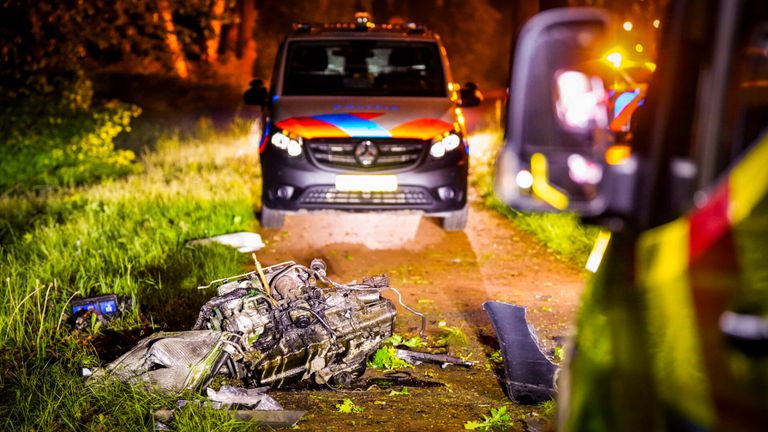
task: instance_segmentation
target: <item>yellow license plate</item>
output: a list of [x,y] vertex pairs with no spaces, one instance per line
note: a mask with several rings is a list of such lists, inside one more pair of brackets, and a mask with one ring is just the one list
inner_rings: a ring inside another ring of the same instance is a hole
[[336,189],[340,191],[380,192],[396,191],[398,186],[397,177],[394,175],[336,175]]

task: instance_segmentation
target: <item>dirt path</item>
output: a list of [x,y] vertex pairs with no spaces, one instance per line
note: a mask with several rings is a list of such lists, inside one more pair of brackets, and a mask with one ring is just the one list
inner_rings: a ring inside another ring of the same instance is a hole
[[[498,348],[490,322],[482,309],[482,302],[489,300],[507,301],[527,307],[529,320],[535,327],[547,351],[554,346],[553,338],[566,336],[584,280],[580,270],[555,259],[539,242],[496,213],[472,201],[468,225],[464,232],[443,232],[436,220],[413,214],[354,214],[331,212],[287,216],[283,231],[266,230],[262,233],[268,245],[258,256],[265,265],[290,260],[307,263],[316,256],[328,262],[329,276],[341,283],[379,273],[389,274],[392,286],[401,289],[405,303],[424,312],[428,318],[428,334],[437,334],[439,321],[462,328],[469,337],[470,343],[456,352],[478,362],[471,370],[420,365],[410,373],[418,382],[405,383],[411,394],[407,396],[389,396],[389,386],[400,389],[403,384],[394,379],[380,380],[381,372],[369,370],[365,376],[369,381],[356,391],[313,390],[275,391],[274,396],[288,408],[310,410],[299,426],[301,430],[359,430],[382,431],[431,430],[440,431],[463,430],[463,422],[480,418],[492,408],[508,403],[491,368],[486,366],[487,356]],[[417,334],[419,320],[399,307],[396,332]],[[334,406],[347,397],[366,410],[357,414],[340,414]],[[515,419],[531,410],[511,406]]]

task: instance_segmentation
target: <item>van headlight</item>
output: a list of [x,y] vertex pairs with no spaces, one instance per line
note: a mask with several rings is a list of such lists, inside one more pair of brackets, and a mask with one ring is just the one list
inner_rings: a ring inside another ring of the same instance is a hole
[[438,137],[439,138],[434,139],[432,145],[430,149],[430,155],[435,158],[439,158],[443,157],[446,153],[456,149],[460,146],[462,140],[460,136],[455,133],[450,133],[450,134]]
[[273,134],[270,140],[271,143],[276,147],[287,152],[291,157],[296,157],[302,154],[303,150],[303,142],[302,138],[291,134],[286,131],[281,131]]

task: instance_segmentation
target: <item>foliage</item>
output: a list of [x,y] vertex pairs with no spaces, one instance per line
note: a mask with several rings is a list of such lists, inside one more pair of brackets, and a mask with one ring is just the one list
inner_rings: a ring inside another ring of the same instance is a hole
[[505,430],[514,426],[514,423],[509,415],[505,406],[502,406],[498,408],[491,408],[490,415],[484,415],[482,421],[469,421],[464,424],[465,430],[477,430],[482,432],[498,430]]
[[468,338],[465,332],[460,327],[443,325],[439,327],[440,330],[440,334],[434,342],[434,346],[439,347],[449,347],[453,348],[465,346],[468,342]]
[[206,404],[187,404],[178,412],[174,416],[172,424],[173,430],[180,431],[196,431],[235,432],[239,431],[246,432],[260,430],[259,426],[254,422],[243,421],[232,418],[231,414],[225,410],[212,408]]
[[[53,364],[38,362],[18,362],[14,364],[15,369],[4,371],[4,387],[0,387],[0,412],[0,430],[84,430],[105,431],[109,430],[136,431],[152,430],[154,422],[151,413],[158,409],[173,407],[179,396],[165,396],[156,392],[149,392],[142,387],[109,381],[87,384],[77,373],[79,363],[69,360]],[[231,419],[225,412],[204,407],[187,406],[175,416],[174,429],[180,431],[191,431],[208,430],[225,431],[254,430],[254,424]],[[193,399],[197,397],[193,394],[182,394],[183,399]],[[21,395],[13,393],[14,389],[25,390]]]
[[130,121],[141,113],[138,107],[115,102],[91,109],[87,90],[78,90],[79,94],[75,94],[52,101],[42,96],[36,95],[1,106],[0,141],[7,156],[0,159],[0,192],[12,189],[16,191],[42,186],[70,186],[107,178],[112,178],[135,172],[138,167],[132,163],[136,154],[127,150],[115,150],[114,138],[123,131],[130,131]]
[[[86,385],[81,377],[76,375],[76,365],[63,363],[47,364],[35,362],[16,362],[13,369],[4,369],[4,386],[0,389],[3,393],[0,406],[0,429],[9,430],[43,430],[80,429],[80,425],[90,424],[94,430],[144,430],[151,427],[152,423],[145,415],[152,410],[169,405],[174,402],[169,398],[145,391],[136,387],[115,383],[107,385]],[[25,391],[21,394],[13,394],[14,389]]]
[[360,413],[364,411],[364,408],[356,405],[351,399],[344,399],[342,403],[334,405],[338,412],[347,414],[354,413]]
[[538,407],[540,415],[550,418],[554,417],[556,410],[556,402],[551,399],[546,401],[545,401],[538,404]]
[[496,350],[489,356],[489,360],[494,363],[499,364],[503,363],[503,358],[500,350]]
[[395,333],[385,342],[393,346],[397,346],[402,345],[411,348],[415,348],[420,347],[425,345],[425,343],[420,337],[416,336],[408,338],[404,338],[401,334]]
[[563,347],[561,346],[555,346],[553,351],[555,359],[562,362],[565,358],[565,351]]
[[486,206],[495,210],[511,220],[521,229],[534,235],[558,256],[567,261],[581,266],[585,264],[598,233],[599,229],[594,226],[587,226],[582,224],[578,215],[570,213],[524,213],[511,209],[499,200],[494,193],[494,163],[499,150],[503,142],[501,129],[496,129],[478,133],[469,139],[472,144],[472,171],[470,175],[470,180],[482,198]]
[[[136,58],[139,63],[171,63],[165,43],[166,30],[160,17],[160,2],[144,0],[125,0],[117,2],[109,0],[90,0],[86,2],[43,0],[32,1],[9,0],[3,3],[3,12],[0,16],[0,45],[4,47],[0,54],[0,89],[15,92],[43,93],[56,88],[56,77],[62,74],[78,73],[86,69],[86,62],[107,64]],[[234,21],[232,1],[222,17],[212,15],[212,0],[170,0],[165,2],[171,10],[174,29],[189,58],[200,59],[203,42],[211,34],[211,21],[216,18],[226,24]]]
[[404,368],[414,368],[413,365],[401,359],[395,355],[394,346],[383,346],[377,350],[372,359],[366,366],[370,367],[387,370],[387,371]]
[[409,391],[407,387],[402,387],[400,391],[395,390],[391,390],[389,394],[389,396],[397,396],[410,395]]
[[390,370],[405,368],[413,368],[414,366],[406,361],[401,359],[395,355],[395,347],[401,345],[411,348],[421,347],[427,344],[418,336],[407,338],[397,333],[393,333],[391,337],[385,341],[385,345],[378,349],[374,355],[372,360],[366,366],[379,369]]

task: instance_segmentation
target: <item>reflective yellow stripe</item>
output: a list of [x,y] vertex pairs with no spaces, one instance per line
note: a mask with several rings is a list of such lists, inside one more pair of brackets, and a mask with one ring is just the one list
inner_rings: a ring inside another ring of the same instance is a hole
[[549,184],[548,171],[548,165],[546,157],[540,153],[535,153],[531,158],[531,172],[534,180],[532,187],[534,194],[542,200],[556,209],[563,210],[567,208],[569,202],[567,196]]
[[611,237],[611,232],[604,229],[600,231],[597,237],[585,266],[587,270],[593,273],[597,272],[606,250]]
[[730,191],[729,216],[732,226],[746,219],[760,200],[768,191],[768,177],[766,173],[768,161],[768,133],[766,133],[754,148],[733,169],[729,181]]
[[714,412],[705,373],[701,343],[696,324],[689,280],[689,222],[687,218],[681,218],[670,223],[646,232],[641,236],[638,248],[638,281],[646,299],[650,349],[652,353],[654,375],[659,396],[665,406],[706,429],[714,424]]
[[654,284],[674,278],[682,274],[687,274],[689,261],[689,222],[686,216],[667,224],[647,231],[640,236],[639,249],[638,276],[641,284]]

